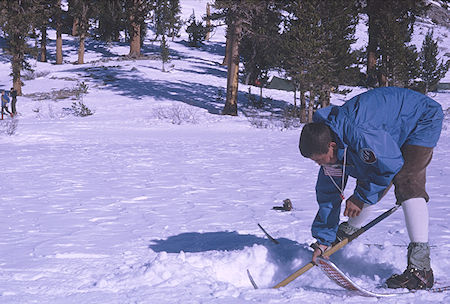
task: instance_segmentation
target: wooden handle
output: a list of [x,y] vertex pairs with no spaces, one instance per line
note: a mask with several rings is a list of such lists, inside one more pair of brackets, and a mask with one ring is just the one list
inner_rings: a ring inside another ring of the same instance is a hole
[[[327,250],[321,255],[324,257],[328,257],[362,234],[363,233],[393,213],[401,206],[397,205],[386,211],[351,235],[350,237],[345,239],[333,246],[328,250]],[[310,262],[292,274],[284,280],[273,287],[274,289],[279,288],[285,286],[310,269],[315,265],[311,262]]]
[[310,262],[303,267],[292,274],[284,280],[273,287],[276,289],[285,286],[294,280],[299,276],[313,267],[315,265],[311,262]]
[[[304,273],[310,269],[315,266],[312,262],[310,262],[292,274],[284,280],[273,287],[275,289],[286,286],[288,284]],[[338,243],[332,247],[328,250],[326,250],[322,256],[327,257],[328,257],[346,245],[349,241],[348,239],[344,239],[344,240]]]

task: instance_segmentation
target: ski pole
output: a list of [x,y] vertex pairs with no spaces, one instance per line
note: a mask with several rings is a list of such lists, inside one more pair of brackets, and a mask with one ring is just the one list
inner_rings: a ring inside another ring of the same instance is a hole
[[[350,236],[341,241],[333,246],[328,250],[327,250],[321,255],[324,257],[328,257],[358,237],[363,233],[374,226],[393,213],[401,206],[397,205],[386,211],[358,230]],[[315,265],[311,262],[310,262],[304,266],[296,271],[288,277],[273,287],[274,289],[286,286],[288,284],[304,273],[310,269]]]

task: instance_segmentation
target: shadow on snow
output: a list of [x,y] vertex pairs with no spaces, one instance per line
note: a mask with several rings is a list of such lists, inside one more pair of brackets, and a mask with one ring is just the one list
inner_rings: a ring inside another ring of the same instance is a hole
[[[213,114],[220,114],[225,104],[224,96],[226,89],[221,86],[175,81],[166,81],[150,79],[140,73],[139,68],[125,69],[122,65],[124,61],[120,60],[124,57],[111,52],[111,46],[118,46],[128,47],[129,43],[121,42],[115,42],[111,44],[88,38],[85,43],[85,53],[98,53],[106,60],[118,59],[116,66],[95,66],[75,65],[73,69],[69,69],[68,72],[75,72],[81,77],[117,92],[121,95],[143,100],[148,97],[163,100],[171,100],[184,103],[204,109]],[[176,60],[183,60],[194,63],[191,69],[180,71],[191,74],[210,75],[224,79],[226,84],[227,70],[217,62],[180,51],[170,50],[171,56]],[[225,50],[224,42],[209,42],[192,49],[217,55],[224,56]],[[280,117],[288,102],[279,100],[272,100],[263,105],[262,109]],[[253,106],[247,93],[238,92],[238,109],[246,116]],[[77,53],[79,42],[75,36],[63,40],[64,50],[63,59],[69,54]],[[159,55],[160,47],[157,42],[149,41],[142,46],[142,55]],[[56,57],[55,50],[56,40],[47,38],[47,58],[49,63],[54,62]],[[5,54],[0,54],[0,62],[9,62],[9,57]],[[174,43],[189,47],[188,42],[183,40]],[[5,46],[7,42],[4,38],[0,38],[0,46]],[[158,70],[156,68],[147,66],[143,68]],[[258,96],[253,95],[256,99]]]
[[[150,97],[159,100],[170,100],[180,102],[205,109],[210,113],[215,114],[220,114],[224,104],[224,99],[218,101],[219,91],[225,92],[225,88],[207,84],[186,82],[151,79],[142,74],[138,67],[127,69],[123,66],[112,66],[86,67],[78,66],[70,71],[87,78],[91,82],[96,83],[104,87],[117,92],[118,94],[140,100],[144,100]],[[280,116],[287,102],[274,100],[265,104],[263,109]],[[226,78],[226,72],[219,68],[198,65],[196,68],[203,68],[203,71],[199,70],[194,72],[201,74],[212,74],[218,77]],[[252,107],[251,103],[248,99],[248,94],[240,91],[238,94],[238,109],[244,113]],[[158,69],[150,66],[146,66],[142,68],[158,71]]]
[[[220,114],[224,106],[224,96],[226,89],[220,86],[176,81],[151,79],[142,74],[139,66],[128,69],[122,64],[128,61],[122,61],[124,57],[110,52],[110,46],[106,43],[95,40],[89,39],[85,43],[86,53],[100,53],[105,60],[118,60],[116,66],[93,66],[77,65],[67,71],[76,73],[90,82],[96,83],[121,95],[141,100],[150,97],[161,100],[171,100],[184,103],[204,109],[213,114]],[[180,72],[203,75],[211,75],[223,79],[226,84],[227,69],[216,62],[189,54],[171,49],[170,53],[174,60],[183,60],[193,63],[191,69],[182,69]],[[194,50],[223,56],[225,51],[223,43],[209,42]],[[273,100],[269,103],[265,103],[263,109],[279,116],[288,103],[284,101]],[[238,92],[238,108],[245,115],[252,106],[247,93]],[[157,43],[152,41],[141,46],[142,55],[159,55],[160,47]],[[71,52],[76,52],[78,45],[76,37],[63,42]],[[51,50],[48,54],[49,61],[54,60],[55,54]],[[140,66],[144,69],[153,69],[159,73],[159,69],[149,66]],[[54,40],[48,39],[49,47],[53,50]],[[173,42],[188,47],[188,41]],[[128,46],[128,43],[115,43],[113,45]],[[219,90],[223,97],[219,100]]]
[[198,233],[194,232],[188,233],[184,233],[170,237],[165,240],[152,240],[152,244],[148,247],[156,252],[164,251],[170,253],[178,253],[182,251],[187,252],[202,252],[215,250],[222,251],[227,251],[242,250],[247,247],[250,247],[254,245],[263,245],[267,243],[266,239],[258,237],[254,235],[243,235],[236,232],[230,232],[218,232]]
[[[180,253],[181,251],[193,253],[211,251],[233,251],[240,250],[257,245],[262,245],[266,247],[268,251],[267,262],[272,263],[277,266],[277,270],[272,279],[273,285],[277,284],[308,263],[311,259],[312,252],[308,244],[303,244],[284,238],[276,239],[280,244],[275,244],[268,240],[268,239],[248,234],[244,235],[239,233],[226,231],[227,232],[214,232],[200,233],[194,232],[188,233],[184,233],[170,237],[164,240],[152,240],[152,244],[148,248],[156,252]],[[331,258],[346,274],[353,278],[358,277],[367,277],[374,280],[378,277],[382,279],[386,279],[395,271],[395,267],[389,264],[369,262],[358,256],[348,257],[338,250]],[[301,285],[301,279],[296,282],[303,287],[310,287]]]

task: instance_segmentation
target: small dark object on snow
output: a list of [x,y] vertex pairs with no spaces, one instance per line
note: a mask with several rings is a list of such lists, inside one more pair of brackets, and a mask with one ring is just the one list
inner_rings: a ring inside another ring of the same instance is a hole
[[290,199],[285,199],[283,202],[283,206],[274,206],[273,209],[276,210],[288,211],[292,210],[293,206],[292,208],[292,203]]

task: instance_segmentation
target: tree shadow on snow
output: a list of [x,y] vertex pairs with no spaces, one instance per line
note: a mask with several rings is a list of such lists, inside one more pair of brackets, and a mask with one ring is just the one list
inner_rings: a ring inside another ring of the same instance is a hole
[[[202,65],[198,64],[199,65],[193,65],[193,67],[197,69],[193,70],[195,69],[178,69],[181,71],[194,74],[205,75],[213,75],[217,77],[226,78],[227,76],[227,70],[221,67],[214,67]],[[177,68],[174,69],[177,70]]]
[[[113,91],[120,95],[125,96],[144,101],[148,98],[159,100],[170,100],[205,109],[212,114],[220,114],[224,106],[225,102],[226,88],[212,84],[207,84],[199,82],[184,82],[177,80],[166,80],[154,79],[146,75],[153,70],[160,74],[159,68],[145,65],[144,60],[142,66],[130,67],[123,63],[127,61],[117,61],[117,64],[113,66],[77,66],[67,71],[77,74],[81,80],[85,79],[90,83],[96,84],[100,87]],[[197,62],[192,65],[192,69],[182,69],[185,73],[204,75],[213,75],[219,78],[226,80],[227,75],[226,68],[206,62],[206,63]],[[285,101],[277,100],[272,100],[269,102],[265,102],[263,106],[260,110],[269,112],[278,117],[282,117],[285,107],[289,104]],[[248,93],[238,91],[238,107],[240,112],[247,116],[253,109],[252,101],[249,101]]]
[[189,42],[185,40],[180,40],[182,41],[177,41],[176,43],[183,45],[187,48],[190,48],[196,50],[204,51],[204,52],[212,54],[221,56],[225,56],[225,49],[226,47],[224,42],[213,42],[211,41],[202,43],[196,47],[192,47],[189,43]]
[[[224,100],[218,100],[219,90],[221,90],[224,95],[225,89],[212,85],[197,83],[153,79],[142,77],[139,68],[128,68],[121,66],[116,66],[82,67],[78,66],[70,70],[70,72],[76,73],[83,78],[83,74],[89,81],[105,86],[121,95],[131,97],[138,100],[144,100],[150,97],[159,100],[170,100],[183,103],[200,108],[206,109],[210,114],[220,114],[224,106]],[[270,105],[266,104],[262,110],[269,111],[274,114],[279,116],[283,114],[283,109],[287,103],[283,101],[279,101],[273,100]],[[244,114],[251,106],[247,94],[240,91],[238,94],[239,108]],[[204,67],[206,73],[213,73],[220,77],[226,77],[226,73],[223,73],[218,69],[211,67]],[[157,68],[145,67],[149,70]]]
[[[118,66],[112,67],[77,67],[69,71],[80,75],[84,75],[91,82],[97,83],[103,86],[108,86],[111,90],[115,91],[120,95],[131,97],[137,100],[144,100],[150,97],[159,100],[171,100],[175,102],[180,102],[208,110],[211,114],[219,114],[223,107],[216,104],[218,88],[214,86],[198,83],[193,83],[187,82],[183,83],[176,81],[167,81],[142,77],[138,68],[128,69]],[[153,69],[149,66],[148,69]]]

